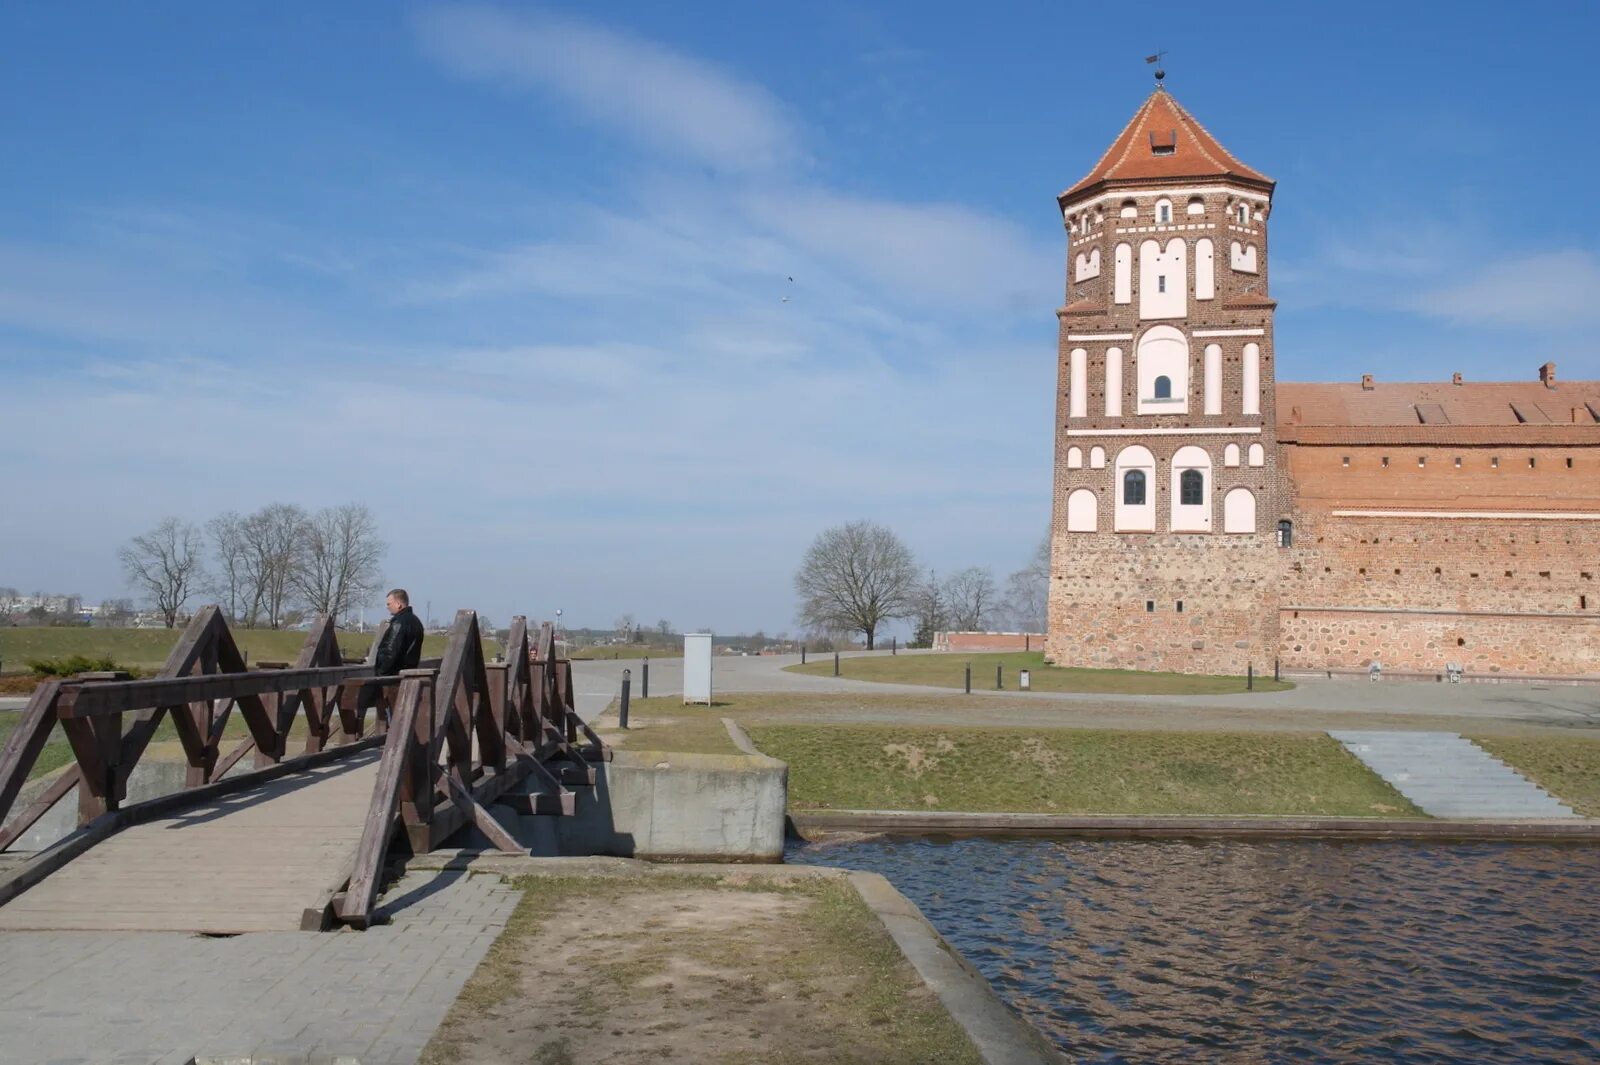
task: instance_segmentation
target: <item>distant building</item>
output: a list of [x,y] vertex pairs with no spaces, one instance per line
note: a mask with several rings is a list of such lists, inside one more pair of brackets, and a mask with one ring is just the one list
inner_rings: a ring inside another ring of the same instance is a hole
[[1164,89],[1150,96],[1086,177],[1058,197],[1068,237],[1066,303],[1059,311],[1059,382],[1047,657],[1058,664],[1237,674],[1280,661],[1288,668],[1443,671],[1451,662],[1477,673],[1600,674],[1600,382],[1558,382],[1553,362],[1523,383],[1385,383],[1368,375],[1350,384],[1277,383],[1267,239],[1275,182],[1235,158]]

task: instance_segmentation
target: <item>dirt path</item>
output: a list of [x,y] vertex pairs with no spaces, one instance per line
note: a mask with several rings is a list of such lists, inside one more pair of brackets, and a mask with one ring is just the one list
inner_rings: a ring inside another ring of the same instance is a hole
[[527,897],[425,1052],[423,1063],[577,1065],[661,1062],[879,1063],[976,1060],[969,1044],[846,882],[833,878],[777,887],[655,878],[647,882],[526,880]]

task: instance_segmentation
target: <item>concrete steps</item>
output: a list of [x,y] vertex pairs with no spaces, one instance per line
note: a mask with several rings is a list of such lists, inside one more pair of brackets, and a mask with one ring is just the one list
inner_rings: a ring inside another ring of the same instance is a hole
[[1360,730],[1338,730],[1327,733],[1423,811],[1434,817],[1540,819],[1577,817],[1576,812],[1473,743],[1454,733]]

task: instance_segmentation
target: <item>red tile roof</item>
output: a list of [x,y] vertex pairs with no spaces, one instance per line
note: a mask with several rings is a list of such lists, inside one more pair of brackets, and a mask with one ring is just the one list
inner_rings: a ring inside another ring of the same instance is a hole
[[1164,89],[1158,88],[1143,104],[1089,174],[1058,197],[1063,202],[1089,190],[1110,184],[1201,178],[1231,177],[1270,191],[1275,182],[1237,159],[1228,151]]
[[1279,382],[1275,387],[1280,439],[1325,443],[1389,442],[1536,443],[1576,440],[1600,442],[1600,381],[1561,381],[1554,388],[1535,382],[1407,383],[1374,382],[1370,389],[1358,384]]

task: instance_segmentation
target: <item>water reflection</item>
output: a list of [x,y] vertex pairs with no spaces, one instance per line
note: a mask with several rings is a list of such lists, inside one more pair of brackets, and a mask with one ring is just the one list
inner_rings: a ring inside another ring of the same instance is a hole
[[1024,1015],[1078,1061],[1600,1062],[1600,850],[1577,847],[1390,843],[892,840],[794,847],[789,860],[875,870],[891,879]]

